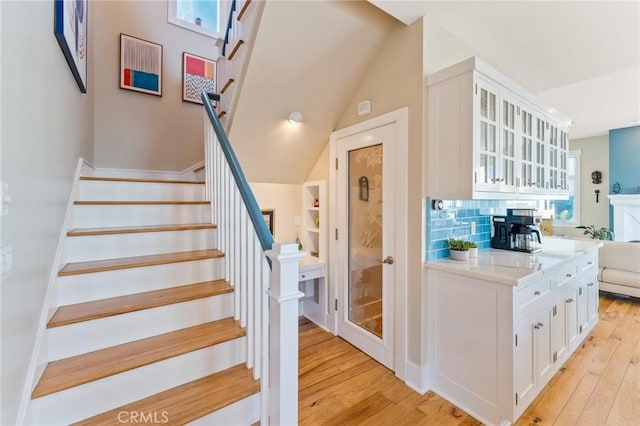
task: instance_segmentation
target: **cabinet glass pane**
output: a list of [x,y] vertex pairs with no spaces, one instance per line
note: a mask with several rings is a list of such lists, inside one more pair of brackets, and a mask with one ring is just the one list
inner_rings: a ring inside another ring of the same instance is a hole
[[482,118],[487,118],[488,116],[488,98],[487,100],[488,94],[486,90],[487,89],[481,89],[480,100],[480,114]]
[[491,152],[496,152],[496,126],[494,125],[488,125],[488,145],[487,150]]
[[495,182],[496,174],[496,158],[492,156],[488,156],[487,161],[487,181],[490,182]]
[[487,123],[483,121],[482,121],[480,125],[481,125],[480,134],[480,146],[482,150],[486,150],[487,148]]
[[492,93],[489,93],[489,119],[492,121],[496,121],[496,95]]

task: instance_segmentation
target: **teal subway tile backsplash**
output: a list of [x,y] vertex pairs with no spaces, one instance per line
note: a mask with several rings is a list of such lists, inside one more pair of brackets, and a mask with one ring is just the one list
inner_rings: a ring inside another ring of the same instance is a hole
[[[480,249],[490,247],[491,234],[492,228],[491,218],[492,214],[501,215],[506,214],[506,209],[512,207],[522,207],[537,208],[537,201],[509,201],[479,200],[444,200],[443,211],[432,210],[431,199],[426,198],[426,260],[433,260],[449,256],[446,239],[450,238],[463,239],[475,242]],[[475,234],[471,233],[471,222],[475,222]]]

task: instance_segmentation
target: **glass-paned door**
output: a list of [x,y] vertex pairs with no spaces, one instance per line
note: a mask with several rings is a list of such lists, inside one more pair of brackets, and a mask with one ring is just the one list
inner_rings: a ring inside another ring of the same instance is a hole
[[382,162],[383,146],[380,144],[348,151],[349,163],[348,177],[349,183],[349,257],[348,320],[380,338],[383,333],[383,288],[382,263],[378,260],[383,258],[382,244],[383,194],[382,188],[383,166]]

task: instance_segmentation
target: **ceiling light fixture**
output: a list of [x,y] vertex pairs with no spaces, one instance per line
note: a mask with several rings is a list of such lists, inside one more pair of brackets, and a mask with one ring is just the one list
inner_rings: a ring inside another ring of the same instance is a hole
[[288,122],[293,125],[295,125],[301,123],[303,117],[301,112],[297,111],[293,112],[289,115]]

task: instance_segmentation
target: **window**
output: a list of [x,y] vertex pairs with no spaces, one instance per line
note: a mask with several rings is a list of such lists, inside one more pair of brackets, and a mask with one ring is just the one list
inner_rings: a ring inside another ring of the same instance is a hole
[[221,38],[221,28],[224,24],[224,2],[217,0],[168,0],[168,21],[173,24],[198,33],[214,38]]
[[547,210],[551,210],[554,218],[554,224],[563,225],[576,225],[580,223],[580,158],[581,150],[569,151],[567,166],[567,182],[569,190],[569,198],[566,200],[549,200],[545,202]]

